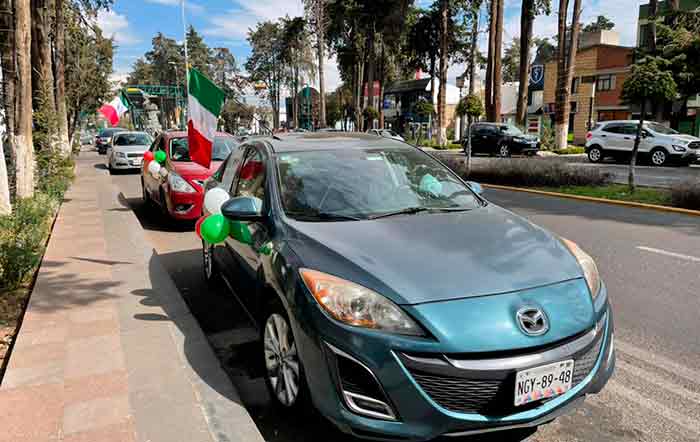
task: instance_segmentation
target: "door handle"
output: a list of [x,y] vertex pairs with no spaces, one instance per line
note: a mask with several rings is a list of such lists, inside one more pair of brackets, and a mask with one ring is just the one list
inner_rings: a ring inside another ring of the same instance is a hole
[[625,140],[631,140],[631,137],[624,137]]

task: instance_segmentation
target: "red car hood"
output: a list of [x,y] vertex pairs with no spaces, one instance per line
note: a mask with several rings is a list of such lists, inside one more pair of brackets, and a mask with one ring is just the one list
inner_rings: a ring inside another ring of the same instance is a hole
[[212,161],[209,168],[207,168],[195,162],[176,162],[172,161],[170,163],[176,173],[187,180],[191,180],[195,179],[200,180],[207,179],[218,169],[222,162],[220,161]]

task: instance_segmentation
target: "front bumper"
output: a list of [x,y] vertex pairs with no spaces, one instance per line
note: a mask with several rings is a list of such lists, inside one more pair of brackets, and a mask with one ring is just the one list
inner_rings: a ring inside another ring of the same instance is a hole
[[125,170],[136,170],[142,168],[142,157],[138,158],[120,157],[112,156],[109,161],[112,169]]
[[202,213],[203,197],[203,193],[199,191],[192,193],[184,193],[169,191],[165,195],[167,209],[169,214],[173,219],[186,221],[189,220],[196,220],[201,217]]
[[[359,329],[349,329],[331,321],[313,305],[302,306],[302,314],[311,316],[310,323],[294,325],[302,359],[315,406],[342,430],[363,438],[386,440],[428,440],[441,436],[458,436],[534,426],[546,423],[580,405],[586,395],[597,393],[604,387],[614,370],[613,325],[612,311],[607,304],[597,312],[597,338],[583,347],[571,347],[568,341],[559,346],[561,360],[595,353],[587,368],[568,392],[544,402],[537,402],[516,408],[512,404],[513,399],[515,368],[511,369],[475,372],[468,369],[462,371],[463,379],[482,380],[486,378],[502,379],[502,391],[507,393],[501,409],[492,409],[482,412],[469,412],[453,407],[417,378],[417,366],[406,361],[405,355],[409,353],[419,360],[423,357],[431,362],[442,360],[443,365],[454,372],[455,366],[445,360],[445,354],[434,353],[435,341],[421,343],[419,339],[375,333]],[[390,407],[395,419],[360,415],[344,394],[348,388],[338,368],[339,355],[349,356],[359,364],[357,370],[367,369],[379,385],[375,395]],[[451,394],[468,398],[480,390],[469,390],[468,385],[456,385]],[[443,376],[447,384],[454,381],[450,376]],[[530,366],[544,365],[540,361]]]
[[528,143],[524,143],[512,142],[512,149],[513,153],[530,154],[534,154],[540,150],[540,142]]

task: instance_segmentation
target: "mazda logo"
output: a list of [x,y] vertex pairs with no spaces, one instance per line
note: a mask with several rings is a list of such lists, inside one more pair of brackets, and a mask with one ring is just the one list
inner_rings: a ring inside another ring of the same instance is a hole
[[524,333],[530,336],[539,336],[545,334],[549,329],[549,324],[548,319],[543,310],[537,307],[531,307],[527,306],[517,311],[516,316],[517,321],[520,328]]

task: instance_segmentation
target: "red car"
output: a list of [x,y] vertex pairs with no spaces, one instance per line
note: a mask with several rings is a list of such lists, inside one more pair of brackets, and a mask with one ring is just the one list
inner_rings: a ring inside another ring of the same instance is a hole
[[148,171],[148,164],[144,162],[141,172],[141,180],[144,203],[156,203],[166,213],[172,218],[178,220],[196,220],[201,216],[203,199],[203,182],[214,173],[233,150],[237,149],[241,143],[240,139],[227,133],[217,132],[212,150],[212,162],[208,169],[190,160],[187,136],[187,131],[168,131],[158,136],[150,147],[149,151],[154,153],[159,150],[166,152],[166,159],[163,168],[167,171],[155,176]]

